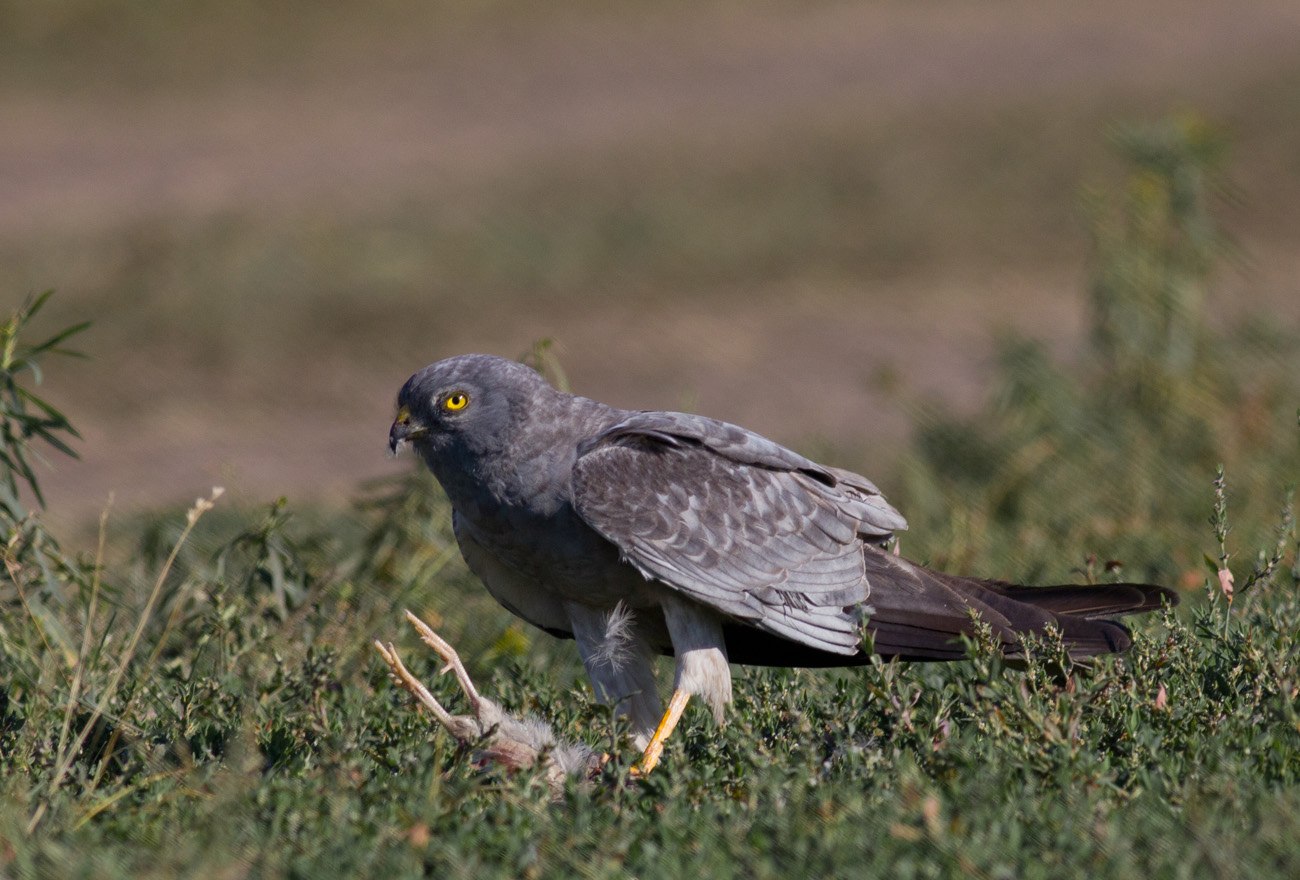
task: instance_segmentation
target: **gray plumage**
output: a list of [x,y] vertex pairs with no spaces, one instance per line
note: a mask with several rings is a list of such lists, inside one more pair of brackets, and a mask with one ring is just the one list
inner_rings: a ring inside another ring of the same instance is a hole
[[[399,414],[389,434],[394,452],[409,440],[443,486],[453,506],[455,534],[468,564],[505,608],[552,634],[574,638],[599,695],[626,710],[639,739],[652,731],[660,709],[650,658],[662,652],[676,655],[676,687],[703,696],[719,716],[731,693],[727,661],[771,665],[850,665],[862,662],[861,633],[864,617],[878,653],[910,659],[955,659],[965,655],[959,637],[974,630],[973,615],[987,623],[1009,657],[1021,652],[1021,635],[1057,626],[1074,656],[1123,651],[1130,642],[1124,626],[1099,616],[1150,610],[1175,599],[1169,591],[1145,585],[1028,588],[937,573],[886,552],[882,543],[907,523],[870,481],[854,473],[818,464],[753,432],[719,421],[685,413],[627,411],[556,390],[529,367],[496,357],[468,355],[437,362],[410,377],[398,396]],[[622,640],[613,650],[607,635],[617,629]],[[611,623],[616,607],[630,618]]]

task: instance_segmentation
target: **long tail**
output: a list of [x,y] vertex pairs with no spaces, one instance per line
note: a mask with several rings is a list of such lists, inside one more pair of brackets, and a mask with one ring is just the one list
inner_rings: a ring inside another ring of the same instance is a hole
[[[1043,634],[1052,625],[1059,629],[1070,655],[1076,659],[1128,650],[1132,641],[1128,629],[1110,617],[1153,611],[1179,602],[1176,593],[1164,587],[1144,584],[1025,586],[936,572],[897,557],[868,552],[867,563],[873,588],[870,600],[875,610],[869,624],[875,635],[875,652],[912,659],[956,659],[965,655],[959,636],[974,632],[973,614],[989,625],[1007,657],[1021,656],[1023,634]],[[881,582],[889,586],[877,590]]]
[[[1153,611],[1178,604],[1178,595],[1165,587],[1141,584],[1026,586],[936,572],[905,559],[869,547],[865,553],[871,613],[866,626],[873,636],[875,654],[910,660],[959,660],[967,656],[960,636],[974,634],[980,622],[988,625],[1007,658],[1023,657],[1023,637],[1028,634],[1044,635],[1050,626],[1059,630],[1072,659],[1126,651],[1133,641],[1127,628],[1110,617]],[[841,666],[865,663],[870,657],[831,654],[741,627],[725,626],[728,651],[733,662],[763,665]]]

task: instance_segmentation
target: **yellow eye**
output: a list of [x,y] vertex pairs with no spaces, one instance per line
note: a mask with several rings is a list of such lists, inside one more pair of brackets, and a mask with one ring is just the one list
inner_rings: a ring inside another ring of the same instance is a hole
[[463,409],[469,404],[469,397],[463,392],[453,392],[444,399],[443,405],[446,410],[451,411],[458,411]]

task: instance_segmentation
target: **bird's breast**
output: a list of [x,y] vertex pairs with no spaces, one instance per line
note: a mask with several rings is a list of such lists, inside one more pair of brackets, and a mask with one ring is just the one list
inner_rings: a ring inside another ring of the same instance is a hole
[[[656,602],[649,584],[635,569],[620,560],[618,550],[578,517],[570,506],[545,514],[525,509],[503,507],[490,516],[474,516],[457,508],[457,531],[466,535],[495,563],[503,566],[532,582],[537,590],[544,591],[561,599],[603,608],[611,608],[621,600],[633,607],[647,607]],[[490,574],[477,568],[469,554],[464,554],[470,567],[481,580]]]

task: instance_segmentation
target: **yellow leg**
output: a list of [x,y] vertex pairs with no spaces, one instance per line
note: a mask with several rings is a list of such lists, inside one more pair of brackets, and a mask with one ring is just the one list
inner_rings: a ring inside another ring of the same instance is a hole
[[689,701],[690,694],[679,689],[674,692],[669,704],[656,730],[644,751],[640,762],[633,770],[634,775],[641,776],[647,775],[658,763],[666,740],[678,723]]

